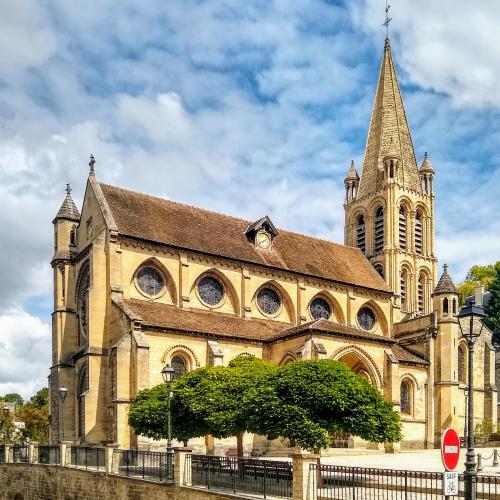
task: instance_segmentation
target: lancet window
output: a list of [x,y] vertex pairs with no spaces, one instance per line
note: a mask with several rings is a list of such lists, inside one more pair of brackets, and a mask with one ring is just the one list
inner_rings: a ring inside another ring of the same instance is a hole
[[384,246],[384,211],[382,207],[379,207],[377,211],[375,216],[374,227],[374,248],[376,254],[382,251]]
[[365,223],[364,218],[361,214],[358,218],[357,223],[357,246],[364,254],[366,249],[366,244]]

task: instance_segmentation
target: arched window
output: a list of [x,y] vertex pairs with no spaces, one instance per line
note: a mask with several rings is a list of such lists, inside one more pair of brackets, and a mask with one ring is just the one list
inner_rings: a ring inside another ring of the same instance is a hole
[[402,381],[400,388],[400,410],[402,414],[411,415],[411,384],[407,381]]
[[423,218],[422,213],[418,211],[416,215],[415,222],[415,249],[416,253],[421,254],[422,254],[423,244]]
[[453,314],[457,314],[457,300],[455,297],[453,300],[453,309],[452,307]]
[[384,246],[384,212],[382,207],[379,207],[376,213],[374,224],[374,248],[376,254],[382,251]]
[[357,246],[364,254],[366,249],[365,240],[365,223],[364,218],[361,214],[357,221]]
[[449,302],[448,298],[445,297],[443,301],[443,314],[446,314],[446,316],[449,312]]
[[418,284],[418,312],[422,314],[426,313],[425,312],[425,284],[426,278],[425,276],[422,272],[419,277]]
[[400,206],[399,215],[399,245],[401,249],[406,250],[407,248],[407,242],[406,219],[406,211],[405,207],[402,205]]
[[88,389],[88,382],[87,369],[83,368],[79,379],[77,395],[78,415],[78,435],[81,441],[85,441],[85,394]]
[[457,369],[458,381],[462,383],[466,383],[465,357],[465,349],[463,345],[458,346],[458,362]]
[[401,271],[400,285],[401,291],[401,310],[404,311],[408,311],[408,274],[406,268]]
[[383,264],[376,264],[374,267],[378,274],[383,278],[384,278],[384,269],[382,265]]
[[77,305],[78,323],[79,327],[78,332],[78,346],[86,345],[88,341],[89,308],[89,304],[88,297],[90,285],[90,269],[88,263],[85,263],[79,275],[77,287],[77,293],[76,297]]
[[187,366],[186,361],[183,357],[179,355],[174,355],[171,360],[171,365],[173,369],[174,367],[174,380],[176,380],[183,376],[187,371]]

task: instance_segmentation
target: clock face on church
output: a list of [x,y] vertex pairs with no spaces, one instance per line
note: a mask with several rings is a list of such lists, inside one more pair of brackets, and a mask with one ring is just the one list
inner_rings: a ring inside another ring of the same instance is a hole
[[266,250],[270,247],[271,242],[270,238],[268,234],[264,232],[261,232],[257,234],[256,238],[256,242],[259,248]]

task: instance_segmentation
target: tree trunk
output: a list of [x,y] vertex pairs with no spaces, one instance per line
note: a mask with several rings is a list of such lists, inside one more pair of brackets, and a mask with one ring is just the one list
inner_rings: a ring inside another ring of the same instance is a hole
[[237,456],[239,457],[243,457],[243,432],[241,432],[237,434]]

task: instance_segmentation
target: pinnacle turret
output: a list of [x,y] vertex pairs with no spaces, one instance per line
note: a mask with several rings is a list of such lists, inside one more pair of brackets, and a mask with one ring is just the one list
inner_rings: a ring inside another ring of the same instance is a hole
[[59,219],[63,219],[76,221],[80,221],[80,214],[71,196],[71,189],[70,184],[66,184],[66,196],[54,220],[54,222]]
[[434,290],[433,295],[444,294],[458,294],[457,290],[448,272],[448,265],[444,264],[443,268],[443,272]]
[[420,168],[420,172],[421,174],[425,173],[429,173],[433,174],[435,173],[433,168],[429,159],[428,153],[426,151]]
[[359,176],[356,169],[354,162],[354,160],[351,160],[350,168],[349,169],[345,179],[344,182],[351,181],[357,181],[359,180]]

